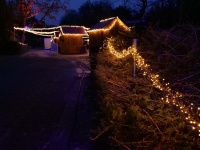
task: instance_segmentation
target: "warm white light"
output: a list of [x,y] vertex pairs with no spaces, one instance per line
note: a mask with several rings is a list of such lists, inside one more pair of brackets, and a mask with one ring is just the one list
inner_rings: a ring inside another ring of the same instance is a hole
[[93,32],[104,31],[108,31],[112,29],[116,23],[117,21],[119,23],[121,27],[125,28],[127,31],[131,31],[130,28],[129,28],[117,17],[113,17],[111,18],[106,19],[99,21],[102,22],[100,23],[105,22],[109,20],[113,20],[110,25],[107,26],[103,28],[99,29],[94,29],[87,31],[89,32]]
[[[90,29],[83,26],[56,26],[58,27],[44,28],[26,28],[14,27],[15,30],[18,30],[28,32],[36,35],[45,36],[51,37],[56,34],[54,33],[56,32],[60,32],[60,30],[63,34],[62,29],[62,27],[81,27],[85,29],[86,30]],[[79,35],[81,34],[76,34]]]
[[[179,92],[171,91],[173,90],[169,87],[169,83],[162,85],[159,80],[159,75],[157,74],[152,73],[150,68],[148,67],[151,65],[146,64],[145,61],[139,53],[138,53],[136,48],[132,46],[127,49],[128,50],[124,50],[121,52],[119,52],[115,50],[113,44],[112,46],[112,42],[114,42],[113,38],[109,38],[103,46],[104,47],[108,49],[110,53],[114,55],[115,57],[120,59],[123,58],[124,58],[129,55],[132,55],[133,59],[135,58],[137,68],[138,68],[143,71],[143,75],[147,76],[151,81],[153,86],[158,89],[163,91],[166,92],[166,96],[162,98],[161,99],[161,100],[174,105],[181,110],[179,111],[181,112],[186,116],[185,118],[188,123],[196,125],[195,127],[193,126],[192,128],[193,130],[198,129],[200,133],[200,124],[195,118],[195,114],[191,113],[189,108],[182,103],[182,102],[177,99],[183,97],[183,94]],[[193,108],[193,103],[191,103],[191,107],[190,108]],[[198,107],[198,112],[200,109],[200,107]],[[163,79],[162,79],[163,81],[165,80]],[[199,115],[200,117],[200,114]]]

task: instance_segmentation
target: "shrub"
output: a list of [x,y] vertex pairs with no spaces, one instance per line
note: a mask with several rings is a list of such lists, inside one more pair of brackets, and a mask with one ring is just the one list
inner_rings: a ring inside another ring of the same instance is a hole
[[21,54],[27,50],[28,49],[27,45],[23,44],[18,43],[20,42],[10,41],[4,41],[6,42],[1,42],[0,48],[1,46],[0,53],[2,55],[14,55]]
[[[110,141],[112,149],[161,149],[165,150],[172,149],[200,149],[200,139],[197,130],[193,130],[185,119],[185,115],[175,106],[167,103],[161,99],[165,94],[164,92],[152,86],[152,82],[147,78],[139,75],[137,78],[132,78],[132,60],[130,55],[123,59],[118,59],[111,55],[105,47],[97,56],[97,64],[95,72],[100,90],[99,94],[101,99],[100,103],[102,118],[98,128],[93,133],[94,139],[98,139],[103,136],[105,138]],[[124,39],[118,39],[114,41],[123,40]],[[197,115],[197,120],[200,119]]]

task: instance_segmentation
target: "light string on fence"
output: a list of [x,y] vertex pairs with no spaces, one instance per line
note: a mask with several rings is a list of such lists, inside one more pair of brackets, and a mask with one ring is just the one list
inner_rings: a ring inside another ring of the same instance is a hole
[[25,31],[36,35],[45,36],[51,37],[51,36],[55,35],[55,31],[56,32],[62,31],[63,33],[62,29],[63,27],[67,27],[80,28],[80,27],[86,29],[84,30],[88,30],[90,29],[83,26],[70,26],[64,25],[62,26],[53,27],[47,28],[30,28],[26,27],[24,28],[18,27],[14,27],[14,30]]
[[46,36],[50,37],[54,35],[55,31],[51,31],[50,33],[50,31],[46,32],[35,30],[37,31],[32,30],[28,28],[22,28],[14,27],[15,30],[18,30],[28,32],[33,34],[42,36]]
[[[107,48],[111,54],[112,54],[119,59],[124,58],[129,55],[132,55],[133,59],[136,59],[136,66],[143,71],[143,75],[150,79],[154,87],[166,93],[166,94],[161,100],[169,104],[176,106],[185,117],[185,119],[190,125],[193,130],[197,130],[198,132],[199,137],[200,135],[200,122],[198,118],[199,116],[200,118],[200,107],[198,107],[196,108],[193,103],[189,103],[191,104],[188,106],[187,106],[178,100],[182,98],[183,98],[183,94],[179,92],[171,91],[173,90],[169,87],[169,83],[167,83],[163,85],[159,80],[159,74],[155,74],[151,72],[150,65],[146,63],[145,62],[144,58],[138,53],[136,48],[133,46],[131,46],[127,49],[125,49],[120,52],[116,51],[112,43],[114,42],[114,39],[111,37],[104,41],[103,46],[103,48]],[[195,110],[197,116],[195,118],[195,114],[190,111],[194,111]],[[166,79],[162,79],[163,81]]]

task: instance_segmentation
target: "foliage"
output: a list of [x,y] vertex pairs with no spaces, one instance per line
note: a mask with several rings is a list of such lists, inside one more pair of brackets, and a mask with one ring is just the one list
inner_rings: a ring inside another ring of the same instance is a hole
[[[15,13],[16,19],[16,23],[17,25],[22,27],[29,26],[33,26],[33,24],[27,24],[29,20],[36,16],[36,15],[40,15],[41,17],[39,21],[40,22],[44,22],[47,17],[51,19],[55,19],[55,13],[57,13],[60,11],[66,11],[67,9],[66,2],[67,4],[68,0],[8,0],[10,5],[11,5]],[[21,38],[23,43],[25,40],[25,32],[23,31]]]
[[160,25],[160,27],[165,28],[169,28],[173,27],[173,25],[177,24],[181,24],[188,23],[189,22],[193,24],[198,25],[200,24],[200,17],[199,13],[200,5],[200,1],[196,0],[190,0],[192,1],[184,0],[156,0],[155,3],[150,9],[147,13],[146,17],[149,21],[150,22],[154,24],[156,23]]
[[98,22],[100,20],[106,18],[113,17],[112,11],[113,9],[111,3],[108,1],[96,1],[92,2],[88,1],[84,3],[79,9],[79,13],[82,19],[82,23],[86,26],[90,27],[91,26]]
[[163,28],[169,28],[176,24],[185,23],[189,22],[197,25],[200,24],[199,20],[200,20],[199,12],[200,6],[200,2],[197,0],[187,1],[189,0],[181,0],[183,1],[177,0],[137,0],[133,1],[129,0],[122,0],[118,7],[114,8],[110,0],[103,0],[99,1],[90,2],[92,1],[87,1],[81,5],[77,14],[73,13],[69,13],[64,16],[61,23],[66,22],[70,24],[81,24],[89,27],[92,26],[100,20],[106,18],[117,16],[124,22],[129,21],[134,22],[130,25],[136,24],[137,21],[144,20],[148,22],[153,25],[157,24]]
[[127,8],[131,10],[133,14],[133,18],[138,20],[143,19],[145,19],[145,16],[148,11],[147,10],[151,8],[155,3],[155,1],[159,1],[157,0],[133,0],[135,1],[131,0],[120,0],[122,4],[121,4],[122,6]]
[[115,8],[114,9],[112,4],[110,1],[106,1],[100,0],[102,1],[96,1],[90,2],[92,1],[87,1],[81,5],[78,11],[78,12],[75,10],[71,10],[66,14],[62,17],[60,24],[64,24],[83,25],[89,27],[90,27],[99,22],[99,20],[111,17],[117,16],[124,22],[131,19],[132,17],[132,12],[128,7],[122,6],[120,6]]
[[142,55],[146,58],[147,61],[151,66],[153,70],[157,70],[160,75],[167,80],[167,82],[174,83],[171,85],[174,89],[178,89],[184,92],[192,92],[197,95],[200,94],[200,83],[199,79],[200,73],[199,74],[200,68],[199,64],[200,56],[200,47],[199,49],[200,41],[200,31],[198,27],[193,26],[190,24],[186,24],[184,25],[178,25],[171,28],[167,30],[162,30],[158,28],[154,27],[149,27],[146,31],[141,37],[140,42],[144,44],[139,45],[138,49]]
[[158,1],[156,2],[158,3],[154,3],[156,4],[152,6],[146,15],[146,19],[147,17],[150,23],[151,21],[151,24],[159,24],[160,27],[165,28],[169,28],[173,26],[173,25],[178,23],[179,21],[180,23],[180,11],[177,5],[173,3],[166,3]]
[[23,45],[17,42],[13,41],[4,41],[6,42],[2,42],[0,46],[0,55],[16,55],[21,54],[28,50],[28,46],[23,44]]
[[64,10],[65,11],[67,10],[67,6],[68,0],[9,0],[9,3],[12,5],[16,15],[19,26],[23,26],[23,28],[26,24],[28,19],[33,17],[37,15],[39,15],[41,16],[39,20],[40,21],[44,21],[46,17],[50,18],[51,19],[55,19],[55,13],[57,13]]
[[123,6],[119,6],[117,7],[113,10],[113,12],[114,16],[118,16],[123,22],[127,22],[126,21],[131,19],[132,17],[132,11],[128,8]]
[[180,12],[183,18],[183,21],[191,22],[191,23],[200,25],[200,15],[199,11],[200,7],[200,1],[198,0],[192,0],[190,1],[186,0],[182,0],[180,3]]
[[66,15],[61,18],[60,25],[82,25],[81,22],[81,18],[79,14],[76,10],[69,10]]
[[[140,76],[136,78],[131,77],[133,68],[132,63],[132,57],[129,56],[124,59],[119,59],[115,58],[104,48],[101,54],[100,52],[97,57],[97,66],[95,72],[101,92],[100,91],[101,105],[101,112],[103,117],[99,126],[93,134],[93,140],[97,140],[103,135],[112,142],[111,147],[115,149],[184,149],[200,149],[200,139],[197,132],[189,127],[182,113],[176,108],[160,100],[163,95],[162,91],[160,91],[152,86],[151,82],[147,78]],[[153,46],[143,43],[147,51],[149,45],[153,50],[154,44]],[[153,57],[149,57],[144,53],[145,58],[149,58],[148,61],[149,63]],[[122,39],[118,39],[115,41],[124,40]],[[156,66],[160,64],[152,64]]]

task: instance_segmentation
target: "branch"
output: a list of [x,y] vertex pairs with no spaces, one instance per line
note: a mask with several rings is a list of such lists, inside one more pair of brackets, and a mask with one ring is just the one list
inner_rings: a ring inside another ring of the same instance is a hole
[[182,79],[177,80],[179,81],[182,81],[192,77],[200,73],[200,71],[197,72],[189,76]]
[[118,84],[119,83],[114,83],[113,81],[109,80],[108,79],[107,83],[110,83],[116,86],[124,89],[129,88],[127,86]]
[[103,134],[111,128],[111,126],[110,126],[106,128],[100,133],[95,137],[94,138],[90,137],[91,140],[93,141],[97,139]]
[[157,125],[154,121],[152,117],[148,114],[148,112],[143,109],[142,109],[147,115],[151,120],[156,127],[160,133],[162,135],[163,135],[161,131]]
[[112,137],[109,138],[111,139],[115,142],[122,146],[128,150],[132,150],[130,148],[123,144],[123,143]]

